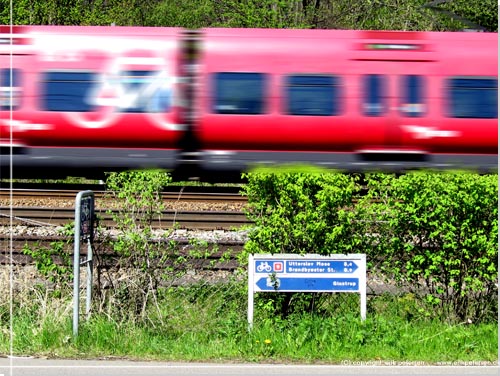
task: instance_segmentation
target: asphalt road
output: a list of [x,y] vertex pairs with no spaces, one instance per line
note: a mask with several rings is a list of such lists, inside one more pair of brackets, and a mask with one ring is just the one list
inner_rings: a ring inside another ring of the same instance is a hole
[[294,365],[272,364],[226,364],[211,363],[137,362],[118,360],[65,360],[14,358],[0,358],[0,376],[82,376],[87,375],[110,376],[183,376],[187,375],[214,376],[234,375],[243,376],[282,376],[309,375],[314,376],[329,375],[342,376],[355,375],[359,376],[378,375],[423,375],[486,376],[500,374],[498,365],[476,362],[451,366],[426,366],[420,365],[416,362],[401,366],[374,364],[361,365],[347,361],[342,365]]

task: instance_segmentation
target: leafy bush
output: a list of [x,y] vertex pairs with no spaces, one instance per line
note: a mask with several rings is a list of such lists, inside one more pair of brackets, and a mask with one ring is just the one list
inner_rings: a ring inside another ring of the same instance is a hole
[[[336,253],[349,253],[356,250],[356,239],[352,237],[355,215],[352,209],[352,203],[360,188],[355,177],[347,175],[322,172],[290,172],[286,170],[280,173],[257,172],[249,174],[246,189],[248,197],[248,217],[255,222],[255,229],[251,231],[244,250],[248,253],[265,253],[276,254],[280,253],[303,254],[314,253],[324,255]],[[272,314],[286,316],[296,311],[311,311],[321,305],[326,295],[320,294],[285,293],[287,294],[259,294],[255,305],[264,307]]]
[[74,224],[69,224],[63,228],[60,235],[67,236],[67,240],[60,240],[51,242],[50,247],[41,247],[39,244],[33,247],[26,244],[23,248],[23,253],[31,257],[38,272],[50,282],[54,284],[54,291],[58,292],[65,287],[69,287],[73,280],[73,261],[72,259],[73,245]]
[[135,306],[136,314],[144,315],[149,301],[156,298],[157,289],[162,278],[166,261],[166,254],[162,248],[164,244],[160,242],[153,242],[153,221],[160,218],[164,206],[161,195],[163,189],[171,180],[170,176],[164,172],[155,170],[146,170],[144,171],[128,171],[109,174],[106,181],[108,190],[107,194],[115,199],[120,203],[119,210],[113,214],[118,232],[117,236],[111,241],[113,248],[119,256],[118,267],[127,270],[127,276],[116,289],[114,297],[123,303]]
[[441,173],[415,172],[396,177],[392,175],[383,176],[377,175],[368,178],[369,194],[363,203],[365,212],[371,212],[378,221],[376,243],[366,252],[374,259],[383,259],[379,266],[389,275],[414,292],[426,294],[426,298],[440,308],[446,316],[455,315],[461,320],[469,318],[477,321],[486,315],[497,314],[492,312],[498,291],[496,284],[498,272],[498,198],[497,176],[454,172]]
[[[367,253],[370,272],[382,272],[391,282],[397,282],[402,289],[424,298],[436,308],[435,314],[454,320],[479,320],[496,317],[498,289],[496,284],[498,271],[498,217],[497,176],[455,172],[414,172],[399,176],[387,174],[370,174],[363,179],[369,191],[362,197],[359,177],[337,173],[286,172],[282,173],[258,172],[249,174],[246,190],[249,202],[249,218],[255,221],[256,227],[250,234],[245,248],[248,253],[336,254],[343,253]],[[312,304],[314,298],[309,294],[276,295],[258,303],[272,313],[288,314],[293,311],[293,303],[303,311],[322,304]]]
[[[172,234],[172,223],[163,231],[154,230],[153,221],[161,219],[162,212],[165,207],[162,196],[163,188],[171,182],[170,176],[164,172],[156,170],[128,171],[110,174],[107,180],[108,194],[118,203],[119,209],[113,213],[117,233],[107,241],[117,254],[117,262],[112,273],[106,274],[110,277],[108,283],[113,288],[107,291],[100,289],[100,307],[105,307],[118,318],[137,320],[154,325],[164,325],[163,317],[171,315],[162,313],[158,305],[159,298],[172,289],[182,291],[193,284],[208,284],[219,283],[222,277],[214,272],[217,267],[228,261],[228,254],[220,252],[217,246],[198,239],[191,239],[188,245],[180,246],[176,240],[168,237]],[[193,302],[187,302],[179,308],[186,308]],[[100,281],[98,286],[105,286]]]
[[355,249],[351,236],[353,222],[355,215],[350,208],[355,195],[359,193],[359,188],[354,177],[342,174],[320,173],[301,173],[286,172],[277,174],[267,173],[248,174],[248,183],[245,188],[248,199],[249,208],[248,215],[251,220],[255,222],[255,230],[249,233],[249,240],[244,248],[250,253],[290,253],[303,254],[314,253],[325,255],[336,253],[348,253]]

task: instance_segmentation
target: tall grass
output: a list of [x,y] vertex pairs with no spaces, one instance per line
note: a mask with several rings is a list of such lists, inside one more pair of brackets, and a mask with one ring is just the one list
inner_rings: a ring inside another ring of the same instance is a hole
[[[71,288],[55,294],[53,289],[31,283],[21,286],[18,280],[14,290],[13,347],[15,355],[40,355],[52,357],[124,357],[132,359],[151,359],[193,361],[230,361],[317,362],[341,363],[345,361],[419,361],[429,363],[448,361],[479,361],[498,362],[498,322],[469,323],[449,322],[417,309],[410,316],[410,298],[387,295],[374,296],[369,299],[366,321],[360,321],[358,296],[349,294],[334,295],[329,303],[314,314],[295,313],[285,318],[277,316],[267,308],[265,294],[257,299],[254,326],[250,331],[246,321],[246,294],[243,282],[229,281],[223,285],[213,284],[172,287],[162,290],[156,303],[149,306],[145,315],[137,316],[124,300],[107,300],[115,307],[107,307],[101,302],[93,302],[95,311],[87,322],[82,318],[78,338],[72,338],[72,305]],[[9,354],[10,343],[7,294],[2,290],[0,305],[1,326],[0,333],[0,354]]]

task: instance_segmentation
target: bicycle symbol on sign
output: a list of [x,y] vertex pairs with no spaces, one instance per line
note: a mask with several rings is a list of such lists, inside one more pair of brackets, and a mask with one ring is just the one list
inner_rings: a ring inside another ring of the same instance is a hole
[[267,261],[263,261],[258,264],[256,270],[257,268],[257,272],[271,272],[272,270],[272,266]]

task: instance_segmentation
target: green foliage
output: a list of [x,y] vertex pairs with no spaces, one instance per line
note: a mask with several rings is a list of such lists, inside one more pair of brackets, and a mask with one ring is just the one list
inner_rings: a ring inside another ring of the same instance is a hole
[[498,1],[494,0],[453,0],[455,1],[450,1],[440,4],[438,8],[448,11],[466,19],[480,26],[484,27],[487,31],[496,32],[498,31]]
[[[85,2],[81,0],[47,0],[43,1],[23,0],[17,0],[12,2],[13,6],[12,13],[13,16],[12,23],[18,25],[78,25],[85,10]],[[0,3],[0,15],[3,24],[10,24],[10,11],[9,0],[2,0]]]
[[304,8],[302,0],[245,0],[241,1],[233,0],[228,0],[215,3],[215,10],[218,17],[216,23],[221,26],[228,27],[261,28],[307,28],[311,26],[310,12],[308,7]]
[[433,173],[415,172],[398,177],[392,176],[383,177],[373,176],[368,185],[378,187],[370,192],[369,199],[380,201],[375,205],[370,204],[372,213],[378,213],[378,218],[384,225],[379,227],[378,247],[374,247],[375,252],[367,252],[374,258],[383,258],[381,268],[399,281],[421,293],[426,292],[428,301],[445,310],[451,307],[450,315],[455,314],[461,321],[468,317],[476,320],[492,313],[488,311],[497,291],[496,283],[498,272],[498,188],[496,175],[480,175],[468,173]]
[[321,28],[357,29],[366,30],[391,30],[422,31],[451,29],[455,29],[448,20],[446,26],[442,25],[442,21],[440,15],[435,15],[428,9],[421,8],[423,2],[427,2],[427,0],[400,1],[396,0],[372,0],[360,1],[341,0],[333,2],[322,2],[319,10],[318,23]]
[[[245,246],[246,253],[272,253],[305,254],[314,253],[323,255],[349,253],[356,248],[356,239],[352,237],[352,229],[355,213],[349,209],[355,196],[360,190],[356,177],[338,173],[283,172],[274,174],[262,172],[247,174],[248,182],[245,189],[248,197],[248,217],[255,222],[255,229],[249,233],[249,239]],[[311,310],[323,299],[312,294],[286,294],[284,298],[277,294],[269,296],[276,313],[286,316],[296,310]],[[268,299],[264,297],[257,297],[257,305],[260,299]]]
[[119,173],[109,173],[107,180],[107,194],[121,203],[120,208],[113,216],[118,234],[111,241],[113,248],[120,256],[119,261],[120,267],[131,270],[130,275],[134,277],[132,284],[123,284],[117,287],[117,297],[123,299],[136,306],[136,312],[143,315],[150,299],[155,299],[156,292],[162,277],[164,264],[166,260],[166,254],[163,250],[162,243],[152,241],[154,237],[152,223],[160,218],[162,210],[164,206],[161,195],[162,189],[172,180],[166,172],[155,170],[146,170],[144,171],[127,171]]
[[359,188],[354,177],[342,174],[321,173],[317,174],[301,173],[281,173],[277,174],[263,173],[255,173],[245,176],[249,179],[245,189],[248,197],[248,217],[255,222],[255,230],[249,233],[249,240],[244,248],[250,253],[294,253],[299,254],[316,253],[324,255],[335,253],[348,253],[354,248],[350,236],[350,226],[354,217],[352,211],[347,210]]
[[[363,1],[341,0],[332,1],[322,0],[225,0],[221,1],[203,0],[167,0],[159,1],[137,0],[18,0],[13,2],[13,24],[88,25],[168,26],[177,26],[189,28],[222,27],[300,28],[337,29],[409,30],[438,31],[463,29],[465,25],[447,15],[424,7],[431,0],[367,0]],[[439,4],[436,8],[456,14],[485,27],[490,31],[498,31],[498,4],[493,0],[455,0]],[[0,0],[0,24],[10,25],[10,0]]]
[[[164,187],[171,182],[171,177],[162,171],[152,170],[150,171],[129,171],[109,174],[107,181],[108,195],[121,204],[118,211],[113,214],[117,232],[108,242],[119,255],[116,266],[123,275],[118,281],[110,279],[113,288],[112,292],[101,291],[101,307],[106,306],[109,312],[122,319],[143,321],[148,319],[150,306],[158,308],[158,296],[168,293],[169,289],[183,290],[183,285],[197,283],[202,278],[204,272],[208,273],[228,260],[228,254],[220,254],[218,247],[197,239],[191,239],[188,246],[181,247],[176,240],[168,239],[173,230],[153,231],[153,221],[160,221],[164,205],[161,193]],[[156,312],[156,318],[161,325],[164,319],[162,312]],[[134,307],[134,316],[130,316],[128,307]]]
[[109,173],[106,180],[107,187],[109,194],[123,203],[121,209],[115,217],[118,229],[122,231],[129,231],[137,228],[150,231],[153,219],[158,219],[164,207],[161,196],[162,189],[171,181],[170,176],[165,172],[157,170],[138,170],[118,173]]
[[192,0],[188,1],[182,0],[168,0],[159,2],[148,16],[147,26],[171,26],[195,29],[212,26],[214,26],[214,20],[217,18],[215,4],[219,3],[211,0]]
[[[361,189],[358,177],[334,173],[281,173],[277,174],[259,172],[248,175],[246,191],[249,202],[249,217],[257,226],[250,233],[245,249],[247,253],[293,253],[302,254],[367,253],[369,270],[381,273],[434,306],[434,313],[455,320],[483,320],[496,315],[497,309],[494,303],[499,292],[496,284],[498,272],[498,197],[497,176],[455,172],[440,173],[418,172],[398,176],[387,174],[372,174],[365,177],[368,193],[360,198]],[[274,314],[286,315],[293,311],[293,306],[306,311],[322,302],[307,293],[298,298],[293,294],[262,296],[258,303]]]
[[[31,307],[17,304],[20,297],[16,296],[13,326],[13,354],[68,358],[118,357],[136,359],[171,361],[196,361],[275,362],[324,363],[348,365],[358,361],[375,365],[397,365],[405,361],[424,364],[447,361],[480,361],[491,365],[498,360],[498,330],[496,322],[471,325],[459,324],[452,325],[433,320],[414,320],[410,322],[399,314],[403,309],[399,301],[387,295],[374,297],[370,301],[370,311],[365,321],[361,321],[356,310],[341,310],[325,315],[297,314],[286,320],[264,320],[256,322],[252,331],[247,331],[245,295],[237,285],[229,284],[223,287],[212,285],[190,285],[182,289],[172,288],[159,298],[159,310],[149,310],[149,320],[145,322],[136,321],[132,312],[128,321],[106,313],[96,313],[87,321],[82,322],[78,337],[73,339],[71,324],[71,301],[69,296],[55,299],[42,294],[29,296]],[[0,354],[10,354],[9,329],[0,326]],[[355,294],[348,294],[350,300],[355,301]],[[131,311],[134,307],[122,307]],[[339,302],[331,301],[332,307]]]
[[55,284],[54,290],[59,292],[63,288],[68,286],[72,281],[73,277],[72,254],[74,228],[72,224],[65,227],[63,231],[63,235],[67,236],[67,240],[63,241],[55,241],[51,243],[49,247],[36,246],[33,248],[26,244],[23,248],[23,253],[29,256],[33,259],[37,271],[51,282]]

